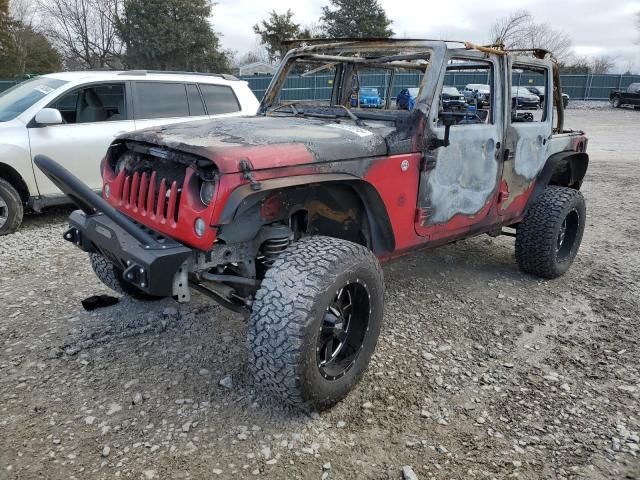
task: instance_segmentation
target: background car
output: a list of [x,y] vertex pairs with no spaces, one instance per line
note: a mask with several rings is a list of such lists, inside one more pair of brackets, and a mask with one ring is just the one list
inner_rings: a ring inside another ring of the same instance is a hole
[[465,97],[456,87],[452,86],[444,86],[442,92],[441,97],[443,109],[446,110],[467,109],[467,103]]
[[640,104],[640,83],[633,83],[628,86],[626,90],[615,90],[611,91],[610,96],[610,100],[612,107],[616,108],[620,108],[624,105],[632,105],[637,108]]
[[490,85],[486,84],[467,84],[462,92],[465,98],[468,103],[474,100],[476,100],[478,107],[486,107],[490,106],[491,96],[491,89]]
[[[377,88],[368,87],[364,87],[359,90],[359,107],[364,108],[382,108],[384,105],[384,101],[380,96]],[[352,107],[357,105],[353,105],[354,101],[352,101]]]
[[[541,105],[543,105],[545,100],[545,87],[541,86],[525,86],[526,89],[533,94],[539,96]],[[565,109],[568,105],[570,98],[568,94],[562,93],[563,105]]]
[[396,105],[398,109],[412,110],[415,105],[415,101],[420,88],[415,87],[413,88],[406,88],[401,90],[398,95],[396,99]]
[[530,109],[534,110],[539,109],[541,105],[541,101],[539,97],[530,92],[526,87],[522,87],[512,86],[511,96],[512,98],[512,107],[518,109]]
[[220,116],[254,115],[260,105],[246,83],[231,76],[223,75],[135,71],[117,71],[96,72],[86,71],[49,74],[26,81],[0,94],[0,236],[15,231],[21,223],[25,205],[37,211],[48,205],[66,203],[68,199],[32,162],[36,155],[43,154],[54,159],[93,189],[101,190],[100,162],[113,139],[121,134],[141,128]]

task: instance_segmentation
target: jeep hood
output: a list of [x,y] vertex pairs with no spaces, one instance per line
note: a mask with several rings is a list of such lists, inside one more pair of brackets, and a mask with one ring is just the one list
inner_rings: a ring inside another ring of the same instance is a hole
[[222,173],[240,172],[239,164],[240,160],[249,160],[254,170],[262,169],[388,155],[387,135],[396,130],[388,123],[368,121],[366,127],[358,127],[349,119],[320,120],[312,118],[258,116],[254,117],[231,117],[170,125],[136,131],[121,136],[118,140],[131,140],[190,154],[213,161]]

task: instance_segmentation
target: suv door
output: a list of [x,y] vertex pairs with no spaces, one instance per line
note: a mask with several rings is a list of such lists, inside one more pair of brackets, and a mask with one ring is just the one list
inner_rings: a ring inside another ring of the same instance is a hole
[[137,129],[208,118],[202,98],[196,85],[179,82],[151,81],[133,81],[134,115]]
[[[55,160],[93,189],[100,190],[102,185],[100,170],[100,163],[108,147],[116,136],[135,129],[134,123],[130,116],[127,106],[128,95],[126,82],[107,82],[90,84],[75,88],[54,99],[47,107],[59,109],[65,123],[59,125],[39,126],[33,120],[28,126],[29,141],[32,159],[39,154],[44,154]],[[35,168],[35,176],[40,195],[47,196],[63,194],[39,169]]]
[[[421,175],[415,227],[417,234],[428,237],[430,243],[465,235],[473,229],[487,229],[487,225],[498,222],[498,218],[488,218],[496,201],[501,174],[501,149],[504,125],[503,114],[504,96],[502,74],[504,69],[497,57],[486,58],[482,53],[471,52],[448,59],[447,73],[440,78],[429,116],[428,136],[444,140],[445,130],[442,120],[448,113],[458,120],[450,127],[449,146],[429,149],[425,154]],[[488,107],[460,112],[446,112],[440,97],[443,85],[454,85],[454,78],[473,76],[475,80],[486,79],[491,88]]]
[[[499,204],[499,214],[503,216],[505,221],[511,218],[517,218],[523,210],[538,174],[543,168],[550,153],[549,148],[552,133],[553,101],[544,102],[542,109],[521,111],[512,108],[507,123],[501,200]],[[552,72],[547,63],[528,57],[508,57],[508,89],[527,83],[531,80],[545,89],[545,98],[553,98]]]

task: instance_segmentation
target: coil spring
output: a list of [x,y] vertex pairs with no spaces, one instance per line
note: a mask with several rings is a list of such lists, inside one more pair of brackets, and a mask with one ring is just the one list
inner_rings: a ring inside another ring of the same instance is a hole
[[264,264],[269,267],[272,266],[278,254],[285,250],[288,246],[290,242],[290,238],[288,237],[278,237],[267,240],[263,243],[262,248],[262,252],[264,256]]

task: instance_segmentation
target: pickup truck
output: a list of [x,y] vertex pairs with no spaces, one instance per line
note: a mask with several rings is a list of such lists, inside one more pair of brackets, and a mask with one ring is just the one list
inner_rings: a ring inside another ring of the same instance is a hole
[[[188,302],[192,289],[248,317],[248,365],[258,388],[301,408],[325,409],[344,398],[366,371],[382,327],[385,289],[381,263],[420,250],[483,234],[515,236],[515,258],[523,273],[553,280],[566,272],[577,255],[587,220],[581,186],[588,167],[587,139],[583,131],[564,128],[559,76],[547,53],[537,50],[528,55],[472,45],[456,46],[444,41],[389,39],[351,39],[325,44],[312,41],[287,53],[263,98],[257,116],[191,122],[123,134],[112,143],[102,163],[102,196],[96,194],[52,159],[39,155],[36,165],[77,204],[63,238],[87,253],[97,277],[112,289],[137,298],[173,297],[179,302]],[[379,71],[385,92],[401,90],[402,72],[411,72],[421,79],[413,110],[398,109],[388,101],[382,109],[349,108],[362,74]],[[486,110],[445,111],[440,101],[446,73],[455,69],[486,72],[491,95]],[[512,110],[511,70],[534,69],[555,89],[555,102],[546,102],[539,122],[527,120]],[[332,93],[313,101],[284,101],[282,93],[287,77],[301,71],[333,73]]]
[[640,83],[633,83],[628,86],[626,90],[613,90],[610,94],[610,102],[613,108],[619,108],[628,105],[636,107],[640,106]]

